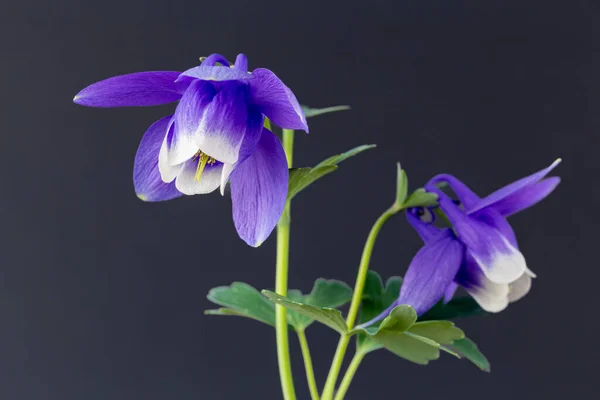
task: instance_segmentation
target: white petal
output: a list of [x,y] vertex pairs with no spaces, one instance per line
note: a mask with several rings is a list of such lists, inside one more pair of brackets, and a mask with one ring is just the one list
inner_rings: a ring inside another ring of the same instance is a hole
[[530,291],[532,283],[532,277],[526,273],[518,279],[510,284],[509,283],[509,288],[508,301],[512,303],[518,301],[523,297]]
[[167,136],[165,136],[159,153],[158,162],[158,168],[162,179],[165,183],[169,183],[173,181],[177,176],[182,167],[182,164],[177,165],[173,165],[169,164],[168,159]]
[[504,310],[508,305],[509,284],[499,284],[491,281],[484,276],[482,276],[478,287],[472,287],[465,290],[477,301],[477,302],[485,311],[495,313]]
[[178,190],[184,194],[188,195],[205,194],[212,192],[218,188],[220,184],[223,165],[221,164],[213,166],[207,165],[199,181],[195,179],[197,165],[197,161],[190,160],[183,164],[183,166],[177,177],[175,185]]
[[527,268],[525,272],[525,274],[526,274],[531,277],[533,278],[537,278],[537,275],[532,271],[528,268]]
[[167,152],[167,160],[169,164],[173,166],[178,165],[192,158],[196,154],[199,149],[191,135],[182,133],[177,135],[177,137],[173,140],[171,142]]
[[231,174],[234,170],[236,166],[235,164],[224,164],[223,167],[221,176],[220,191],[221,195],[224,195],[226,186],[228,181]]

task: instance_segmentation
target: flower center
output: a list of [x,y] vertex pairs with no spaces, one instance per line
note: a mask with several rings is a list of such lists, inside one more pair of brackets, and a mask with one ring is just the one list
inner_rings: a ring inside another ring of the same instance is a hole
[[210,165],[214,165],[216,161],[213,157],[211,157],[199,150],[193,157],[192,161],[198,161],[196,172],[194,179],[199,182],[200,181],[205,168],[207,164]]

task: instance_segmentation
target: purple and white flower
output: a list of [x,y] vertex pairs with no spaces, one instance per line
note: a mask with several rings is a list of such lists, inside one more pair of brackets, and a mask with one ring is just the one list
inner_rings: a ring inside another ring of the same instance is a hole
[[[385,317],[392,308],[400,304],[410,304],[420,316],[424,314],[442,298],[447,302],[451,299],[458,286],[464,287],[483,309],[489,312],[500,312],[510,303],[519,300],[530,290],[532,279],[535,275],[528,269],[525,259],[518,246],[515,235],[506,218],[535,204],[550,194],[561,181],[558,177],[545,177],[561,160],[557,160],[547,168],[511,184],[482,199],[455,177],[444,174],[433,177],[424,188],[439,195],[439,207],[453,227],[440,228],[434,225],[435,215],[429,208],[415,208],[407,210],[407,219],[419,234],[425,244],[412,260],[404,279],[398,299],[378,317],[361,326],[366,326]],[[441,183],[447,183],[458,197],[456,202],[436,186]]]
[[156,121],[146,132],[137,151],[134,164],[134,188],[139,198],[145,201],[160,201],[173,199],[182,195],[207,194],[220,187],[222,195],[227,183],[231,184],[234,223],[241,238],[252,246],[259,246],[270,234],[280,217],[284,208],[288,189],[288,167],[285,153],[277,137],[263,126],[265,116],[282,128],[308,131],[305,115],[291,90],[271,70],[259,68],[249,73],[246,55],[239,54],[233,66],[222,55],[214,54],[205,59],[201,64],[182,73],[171,71],[143,72],[113,77],[88,86],[75,96],[74,102],[80,105],[96,107],[152,106],[179,101],[174,114]]

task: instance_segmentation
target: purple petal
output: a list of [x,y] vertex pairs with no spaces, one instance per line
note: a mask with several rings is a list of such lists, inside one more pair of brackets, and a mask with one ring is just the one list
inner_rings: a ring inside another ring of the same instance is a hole
[[431,179],[426,185],[434,185],[438,183],[443,182],[447,183],[452,189],[455,193],[458,198],[465,208],[468,209],[472,207],[482,200],[473,192],[461,181],[455,177],[451,175],[445,174],[440,174]]
[[467,252],[471,254],[489,280],[498,283],[509,283],[515,280],[523,274],[527,268],[524,257],[502,232],[487,223],[468,216],[445,195],[440,192],[438,200],[441,208],[450,221],[459,239],[467,247]]
[[178,101],[191,82],[189,78],[175,82],[181,73],[173,71],[156,71],[135,73],[113,77],[90,85],[78,93],[73,100],[76,104],[92,107],[114,107],[137,106],[153,106]]
[[454,279],[462,262],[464,254],[464,249],[460,242],[454,238],[450,231],[447,231],[435,241],[425,245],[414,257],[405,276],[397,303],[411,305],[420,316],[438,302]]
[[228,81],[235,80],[248,81],[254,78],[252,75],[242,70],[223,66],[205,66],[201,65],[190,69],[184,72],[179,76],[178,80],[183,80],[189,77],[207,81]]
[[259,141],[252,155],[234,170],[231,176],[231,192],[234,224],[240,237],[250,246],[257,247],[268,237],[276,225],[282,213],[286,202],[288,187],[288,169],[286,155],[278,138],[264,127]]
[[518,245],[516,237],[514,231],[506,219],[494,208],[486,208],[468,216],[486,224],[491,227],[499,231],[509,242],[513,246],[518,249]]
[[168,152],[168,163],[171,165],[178,165],[192,158],[199,148],[196,138],[200,133],[203,117],[209,105],[215,97],[216,91],[212,83],[196,80],[190,86],[182,98],[176,109],[175,114],[173,119],[174,129],[172,136],[168,136],[165,144]]
[[205,153],[224,163],[233,164],[243,160],[251,154],[261,136],[263,124],[263,117],[261,113],[253,108],[248,108],[247,97],[247,85],[237,82],[228,82],[221,86],[220,90],[206,108],[195,132],[193,134],[197,147]]
[[174,183],[164,183],[161,178],[161,175],[158,169],[158,155],[170,121],[171,116],[160,119],[148,128],[141,141],[135,157],[133,178],[135,191],[138,197],[144,201],[154,202],[173,199],[182,195],[175,187]]
[[214,53],[207,57],[206,57],[202,63],[202,66],[215,66],[216,63],[219,63],[227,67],[231,66],[230,65],[227,59],[223,56],[219,54],[215,53]]
[[506,217],[510,216],[534,205],[549,195],[557,186],[560,182],[560,177],[551,177],[542,180],[535,184],[526,187],[484,209],[492,207]]
[[248,71],[248,60],[246,56],[241,53],[237,55],[234,67],[235,68],[239,70],[246,72]]
[[300,129],[308,132],[308,127],[304,113],[294,94],[274,73],[267,69],[258,68],[251,73],[254,79],[250,81],[251,93],[251,101],[259,107],[261,112],[267,116],[273,123],[282,128],[287,129]]
[[471,255],[467,254],[464,262],[455,278],[455,282],[464,287],[468,294],[475,299],[478,304],[486,311],[491,312],[499,312],[503,310],[508,306],[509,284],[505,283],[496,283],[487,278],[477,263]]
[[483,199],[472,208],[467,208],[469,214],[489,206],[493,206],[497,203],[503,201],[510,202],[510,197],[515,196],[520,196],[519,192],[540,181],[560,163],[562,159],[558,159],[548,167],[529,176],[512,183],[496,191]]
[[429,243],[435,240],[444,230],[448,230],[447,228],[443,230],[435,226],[431,223],[423,222],[417,214],[421,208],[417,209],[409,209],[406,213],[406,217],[408,221],[418,233],[425,244]]
[[219,187],[221,179],[223,164],[218,162],[212,165],[208,164],[206,165],[199,181],[195,179],[197,168],[200,161],[199,157],[196,157],[196,159],[192,159],[185,162],[177,176],[175,183],[177,189],[184,194],[188,195],[203,194],[211,193]]

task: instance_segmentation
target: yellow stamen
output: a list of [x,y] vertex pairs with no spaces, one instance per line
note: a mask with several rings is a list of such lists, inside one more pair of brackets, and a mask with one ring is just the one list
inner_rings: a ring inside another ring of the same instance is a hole
[[210,165],[214,165],[216,161],[213,157],[210,157],[204,153],[200,151],[198,151],[194,157],[193,160],[198,160],[198,163],[196,173],[194,178],[196,181],[200,181],[205,168],[207,164]]

